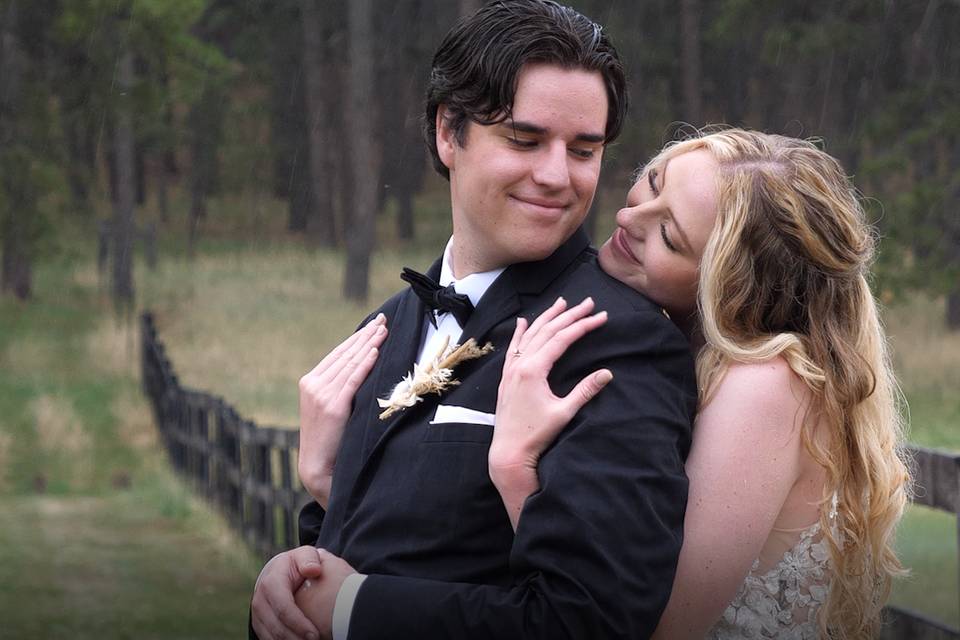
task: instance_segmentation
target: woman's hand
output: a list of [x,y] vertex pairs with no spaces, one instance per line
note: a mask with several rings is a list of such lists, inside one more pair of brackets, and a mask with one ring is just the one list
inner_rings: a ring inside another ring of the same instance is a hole
[[606,311],[589,316],[595,305],[590,297],[567,311],[564,299],[560,298],[528,327],[526,319],[518,318],[515,332],[505,356],[503,372],[499,388],[494,433],[488,457],[490,477],[502,497],[512,524],[516,528],[524,500],[540,487],[536,472],[540,456],[579,410],[612,379],[611,371],[603,369],[586,376],[565,398],[557,397],[550,388],[547,377],[554,364],[576,340],[606,322]]
[[372,321],[351,336],[328,355],[312,370],[301,378],[299,383],[300,437],[298,471],[303,485],[322,507],[326,508],[329,497],[332,476],[344,428],[350,413],[354,395],[371,370],[378,356],[378,349],[387,335],[384,315],[380,314]]

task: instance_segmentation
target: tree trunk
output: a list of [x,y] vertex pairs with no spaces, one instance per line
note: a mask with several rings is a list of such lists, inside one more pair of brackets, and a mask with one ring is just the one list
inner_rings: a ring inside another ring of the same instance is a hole
[[307,222],[308,234],[317,245],[331,247],[336,246],[336,230],[332,196],[327,184],[326,157],[330,146],[324,136],[326,124],[329,120],[324,97],[326,91],[324,70],[330,66],[325,64],[325,55],[321,24],[321,13],[315,0],[301,0],[303,35],[303,59],[309,152],[304,160],[308,162],[311,200],[310,215]]
[[697,127],[703,126],[700,40],[700,0],[681,0],[681,23],[683,83],[683,120]]
[[114,221],[112,226],[114,245],[113,255],[112,288],[114,300],[121,303],[131,303],[134,295],[134,287],[132,275],[132,253],[134,234],[134,210],[137,186],[136,182],[133,119],[132,108],[129,98],[132,92],[134,77],[134,60],[128,44],[120,55],[117,73],[117,84],[120,98],[116,112],[115,132],[113,137],[117,200],[114,205]]
[[72,198],[72,206],[75,212],[85,215],[92,211],[90,203],[90,187],[93,181],[93,171],[86,157],[88,153],[87,146],[88,133],[82,127],[80,114],[64,114],[63,121],[64,135],[67,153],[67,161],[65,172]]
[[382,56],[383,69],[377,74],[382,88],[380,92],[381,137],[383,150],[381,174],[385,188],[380,192],[382,201],[392,197],[397,204],[396,230],[399,240],[412,240],[415,235],[413,198],[421,189],[426,160],[421,128],[421,121],[425,79],[429,71],[429,54],[422,43],[431,41],[424,24],[431,18],[426,16],[422,0],[397,0],[393,13],[380,16],[383,35],[377,39],[386,43]]
[[29,166],[20,152],[16,120],[26,59],[18,38],[18,13],[16,0],[10,0],[2,14],[0,26],[0,189],[5,197],[0,200],[5,206],[0,212],[0,235],[3,239],[0,272],[0,291],[11,291],[20,299],[30,298],[32,291],[31,259],[26,228],[33,212],[32,191],[29,181]]
[[192,164],[190,181],[191,203],[189,213],[188,255],[193,257],[200,220],[206,217],[206,199],[216,189],[218,166],[218,149],[220,144],[226,97],[224,89],[212,72],[208,72],[208,76],[202,92],[197,103],[193,105],[189,116],[192,140],[191,147]]
[[960,288],[956,288],[947,294],[946,301],[946,322],[947,328],[951,331],[960,331]]
[[304,78],[301,0],[286,0],[271,4],[269,39],[274,45],[269,47],[270,65],[270,115],[271,151],[273,162],[273,192],[276,197],[287,201],[287,230],[294,233],[306,232],[312,198],[309,179],[308,134]]
[[348,106],[346,114],[353,142],[349,147],[349,160],[354,178],[354,194],[347,241],[347,255],[343,291],[346,298],[362,302],[366,301],[369,284],[369,265],[375,233],[374,216],[379,180],[379,154],[376,149],[375,136],[370,123],[375,122],[373,89],[374,85],[374,61],[372,0],[352,0],[349,4],[349,43]]

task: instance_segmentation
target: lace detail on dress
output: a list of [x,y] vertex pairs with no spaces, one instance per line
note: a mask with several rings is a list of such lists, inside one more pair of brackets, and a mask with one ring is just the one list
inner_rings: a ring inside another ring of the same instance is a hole
[[[713,640],[738,640],[748,638],[775,638],[781,640],[813,640],[819,637],[817,618],[818,611],[827,599],[830,579],[828,542],[820,535],[821,527],[819,522],[801,532],[799,542],[787,551],[777,565],[761,575],[757,574],[759,559],[754,561],[753,567],[733,600],[707,637]],[[836,497],[834,497],[829,516],[832,526],[836,517]]]

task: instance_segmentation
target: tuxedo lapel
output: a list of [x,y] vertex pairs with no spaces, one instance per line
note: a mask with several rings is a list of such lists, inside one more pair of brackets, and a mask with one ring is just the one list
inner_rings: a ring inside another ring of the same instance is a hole
[[487,333],[498,324],[521,310],[522,306],[522,297],[538,295],[566,269],[589,245],[588,238],[580,228],[548,258],[540,261],[510,265],[485,293],[463,331],[462,342],[471,337],[482,343]]
[[[461,343],[472,337],[482,346],[488,333],[499,324],[521,311],[523,307],[522,297],[539,294],[565,270],[589,246],[586,236],[580,229],[552,255],[543,261],[510,265],[484,294],[463,330]],[[394,318],[388,318],[389,337],[382,350],[374,384],[378,397],[386,397],[397,383],[412,370],[420,345],[425,310],[425,306],[412,291],[407,291],[402,297]],[[361,467],[352,491],[350,511],[365,490],[368,475],[375,472],[379,452],[387,445],[394,433],[417,421],[424,421],[442,397],[431,393],[424,397],[423,401],[396,413],[386,420],[378,420],[379,409],[372,412],[365,429]],[[441,261],[436,261],[427,274],[435,280],[439,279]],[[468,364],[464,367],[466,376],[472,367]]]
[[[424,318],[427,311],[425,305],[409,288],[403,295],[394,317],[388,319],[389,336],[381,351],[380,359],[381,365],[376,368],[375,373],[374,388],[378,398],[386,398],[400,380],[410,372],[417,357],[422,335]],[[380,408],[376,407],[365,429],[363,452],[363,463],[366,463],[377,444],[390,429],[408,413],[409,409],[397,412],[385,420],[379,420]],[[438,279],[441,264],[439,260],[426,272],[431,278]]]
[[495,326],[520,310],[520,299],[517,292],[514,281],[505,271],[488,289],[481,299],[479,304],[462,330],[461,344],[470,338],[474,338],[481,347],[487,333]]

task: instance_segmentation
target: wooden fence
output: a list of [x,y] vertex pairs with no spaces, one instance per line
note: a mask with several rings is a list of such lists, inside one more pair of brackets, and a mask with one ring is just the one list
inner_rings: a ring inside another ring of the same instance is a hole
[[260,426],[239,416],[233,408],[218,397],[181,386],[156,332],[152,315],[146,312],[141,318],[142,346],[142,383],[153,409],[154,417],[172,465],[198,492],[220,509],[253,548],[265,558],[298,545],[297,516],[301,507],[311,498],[303,489],[295,472],[299,433],[295,430]]
[[[312,498],[303,490],[295,471],[299,432],[291,429],[264,427],[244,419],[220,398],[181,386],[158,338],[152,315],[146,312],[141,318],[142,342],[142,382],[173,467],[202,495],[220,509],[254,549],[266,559],[279,552],[297,545],[297,516],[301,507]],[[957,515],[960,505],[960,455],[912,446],[916,484],[914,503]],[[885,640],[917,639],[922,640],[960,639],[960,632],[917,612],[891,606],[887,610],[887,623],[881,636]],[[958,517],[958,547],[960,551],[960,521]]]

